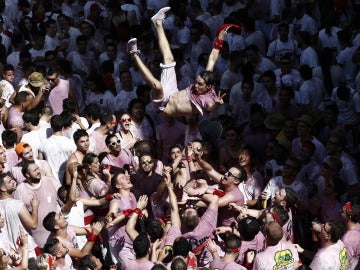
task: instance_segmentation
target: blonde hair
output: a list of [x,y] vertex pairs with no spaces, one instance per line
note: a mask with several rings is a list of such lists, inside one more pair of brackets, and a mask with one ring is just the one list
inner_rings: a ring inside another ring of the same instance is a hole
[[50,270],[54,269],[53,266],[53,259],[51,255],[47,253],[45,253],[37,257],[37,266],[38,270]]

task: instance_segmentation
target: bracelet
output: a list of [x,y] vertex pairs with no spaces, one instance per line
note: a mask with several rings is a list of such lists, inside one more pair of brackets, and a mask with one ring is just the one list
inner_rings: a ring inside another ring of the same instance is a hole
[[137,208],[136,208],[132,211],[135,212],[139,217],[140,218],[144,217],[143,216],[141,209]]
[[94,242],[96,239],[97,237],[98,236],[92,233],[91,233],[87,235],[88,242]]
[[122,214],[123,212],[123,214],[126,218],[130,216],[134,211],[133,209],[126,209],[124,210],[123,210]]
[[218,196],[219,197],[223,197],[225,194],[225,192],[219,189],[215,189],[217,190],[214,190],[212,194]]
[[106,194],[104,198],[105,198],[106,201],[111,201],[113,198],[113,194]]
[[222,47],[225,41],[221,39],[217,38],[215,41],[214,45],[214,49],[220,50]]
[[186,158],[187,162],[191,162],[192,161],[192,157],[191,156],[187,156]]

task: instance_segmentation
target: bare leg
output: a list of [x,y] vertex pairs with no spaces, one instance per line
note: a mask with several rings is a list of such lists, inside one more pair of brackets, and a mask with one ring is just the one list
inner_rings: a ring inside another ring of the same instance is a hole
[[139,70],[142,76],[146,82],[152,89],[152,98],[156,100],[158,99],[162,99],[164,95],[162,86],[161,85],[160,81],[156,79],[149,69],[143,62],[139,55],[139,51],[137,49],[136,43],[136,39],[130,39],[128,43],[128,50],[135,63]]
[[156,29],[158,37],[158,40],[159,48],[162,54],[163,58],[163,64],[165,65],[170,64],[174,62],[174,58],[172,54],[168,40],[167,40],[163,26],[163,21],[165,17],[165,13],[171,9],[169,7],[165,7],[158,11],[158,13],[152,17],[152,20]]

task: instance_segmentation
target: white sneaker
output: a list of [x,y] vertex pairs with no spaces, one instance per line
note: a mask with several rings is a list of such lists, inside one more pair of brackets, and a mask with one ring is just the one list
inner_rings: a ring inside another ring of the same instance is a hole
[[166,12],[167,12],[172,8],[168,7],[163,7],[165,8],[161,8],[155,15],[151,17],[152,22],[155,23],[156,20],[164,20],[166,16]]
[[137,39],[135,38],[133,38],[129,40],[127,44],[127,50],[129,54],[137,53],[141,52],[137,49]]

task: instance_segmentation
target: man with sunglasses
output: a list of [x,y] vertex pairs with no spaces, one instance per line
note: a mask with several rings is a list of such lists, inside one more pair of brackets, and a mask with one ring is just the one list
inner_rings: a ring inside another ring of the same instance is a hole
[[108,135],[113,133],[117,123],[115,115],[112,114],[107,112],[105,112],[101,114],[100,119],[100,126],[93,131],[90,135],[90,151],[96,153],[94,154],[99,154],[102,152],[108,152],[108,144],[106,144],[105,140]]
[[121,142],[118,137],[114,134],[111,134],[106,137],[105,142],[110,152],[105,156],[101,162],[101,165],[106,166],[111,166],[119,168],[124,168],[125,165],[131,167],[135,170],[137,170],[138,166],[131,152],[127,149],[122,148],[121,146]]
[[[235,214],[234,209],[229,209],[228,206],[231,203],[235,203],[238,205],[244,205],[244,196],[240,190],[238,186],[241,182],[246,181],[246,173],[241,166],[232,166],[224,175],[218,172],[207,162],[200,157],[199,152],[195,149],[193,149],[195,158],[198,162],[200,166],[211,179],[218,184],[220,189],[224,191],[224,195],[219,198],[219,209],[220,207],[218,223],[224,226],[231,226],[232,223],[236,223]],[[199,206],[205,206],[205,204],[201,201],[196,204]],[[209,188],[205,193],[212,192]],[[189,163],[192,162],[189,158]],[[196,195],[194,194],[188,194],[191,195]]]
[[47,74],[47,80],[49,81],[50,87],[48,94],[45,100],[46,100],[46,105],[51,107],[53,109],[53,113],[56,114],[60,114],[63,110],[62,106],[63,102],[62,101],[67,98],[71,98],[74,99],[75,97],[73,93],[72,89],[68,80],[62,79],[61,80],[60,75],[58,71],[54,69],[50,68]]
[[135,189],[134,193],[138,192],[138,194],[135,194],[136,196],[141,195],[147,195],[150,199],[154,192],[160,191],[165,185],[159,185],[162,179],[162,175],[155,172],[154,159],[152,155],[147,152],[143,152],[139,157],[139,163],[140,165],[137,171],[135,179],[135,183],[134,185]]

